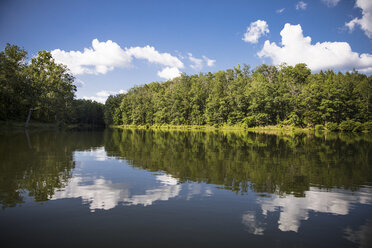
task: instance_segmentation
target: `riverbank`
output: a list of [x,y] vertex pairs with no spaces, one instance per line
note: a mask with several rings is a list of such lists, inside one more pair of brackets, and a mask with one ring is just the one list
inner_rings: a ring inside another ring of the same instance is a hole
[[223,125],[219,126],[215,125],[214,126],[206,125],[113,125],[112,128],[133,129],[141,129],[164,130],[173,130],[196,131],[245,131],[263,133],[335,133],[339,132],[346,133],[366,133],[370,132],[371,128],[369,127],[364,129],[344,130],[334,130],[328,129],[322,125],[317,125],[314,127],[308,127],[304,128],[291,126],[277,125],[266,126],[250,127],[245,127],[241,125]]
[[159,130],[163,130],[198,131],[248,131],[252,132],[273,133],[310,133],[316,130],[313,128],[300,128],[289,126],[273,126],[251,127],[249,128],[241,126],[230,126],[226,125],[220,126],[198,125],[113,125],[112,128],[131,129],[144,129]]
[[[59,126],[58,126],[54,123],[46,123],[34,121],[33,121],[29,123],[28,129],[47,130],[63,129],[66,130],[85,130],[96,129],[100,129],[104,128],[104,126],[100,126],[88,124],[70,124]],[[15,130],[24,129],[25,124],[24,122],[12,121],[0,121],[0,130],[6,131],[7,130]]]

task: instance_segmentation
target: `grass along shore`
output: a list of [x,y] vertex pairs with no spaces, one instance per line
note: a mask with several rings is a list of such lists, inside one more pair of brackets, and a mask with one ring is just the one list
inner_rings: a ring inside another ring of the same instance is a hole
[[[253,132],[274,133],[311,133],[315,131],[315,128],[302,128],[290,126],[271,126],[249,127],[245,127],[237,125],[231,125],[233,126],[225,125],[218,126],[202,125],[113,125],[109,127],[115,128],[128,129],[140,129],[163,130],[198,131],[249,131]],[[325,129],[321,131],[323,131],[330,131]]]

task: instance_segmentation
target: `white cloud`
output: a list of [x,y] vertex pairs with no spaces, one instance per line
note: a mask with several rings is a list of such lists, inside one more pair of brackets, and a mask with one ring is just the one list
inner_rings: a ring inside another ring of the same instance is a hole
[[126,67],[130,65],[132,59],[130,55],[120,48],[118,44],[110,40],[103,42],[99,42],[97,38],[92,41],[92,48],[85,48],[83,52],[77,51],[72,51],[68,52],[58,49],[51,51],[51,53],[57,63],[62,63],[68,66],[72,73],[76,75],[83,74],[106,74],[107,72],[112,70],[116,67]]
[[162,78],[164,78],[168,80],[172,79],[176,77],[180,76],[181,72],[179,71],[177,67],[167,67],[160,71],[158,71],[157,75]]
[[87,74],[105,74],[117,67],[130,67],[133,58],[146,60],[152,63],[164,66],[175,67],[180,69],[184,67],[183,63],[176,57],[168,53],[160,53],[155,48],[150,46],[138,47],[132,47],[123,49],[116,43],[110,40],[103,42],[99,42],[97,38],[92,41],[92,48],[85,48],[83,52],[77,51],[70,51],[68,52],[58,49],[51,51],[52,55],[57,63],[61,63],[67,65],[68,67],[74,75]]
[[355,6],[361,9],[362,9],[362,18],[355,18],[349,22],[344,24],[349,28],[350,32],[351,30],[352,32],[356,25],[359,25],[360,27],[371,40],[372,38],[372,1],[370,0],[357,0]]
[[189,66],[195,70],[201,70],[203,67],[203,60],[198,58],[193,57],[191,53],[188,53],[188,58],[193,64]]
[[154,63],[159,64],[165,66],[180,68],[184,67],[183,63],[176,57],[175,57],[168,53],[160,53],[156,51],[154,47],[148,46],[144,46],[146,47],[132,47],[126,50],[127,53],[131,56],[133,56],[138,59],[143,59],[147,60],[151,63]]
[[209,67],[213,67],[216,61],[217,60],[209,59],[208,57],[204,56],[203,55],[201,60],[201,58],[192,57],[194,56],[190,53],[188,53],[188,58],[193,64],[190,65],[191,68],[195,70],[202,70],[205,65]]
[[306,63],[310,69],[317,71],[324,69],[329,69],[350,70],[354,68],[361,72],[367,73],[372,72],[372,54],[359,54],[352,51],[350,45],[346,42],[318,42],[312,46],[310,37],[304,37],[302,29],[300,25],[293,25],[286,23],[280,34],[282,38],[281,42],[282,46],[278,46],[275,42],[265,41],[264,45],[261,51],[257,53],[259,57],[266,57],[270,58],[274,64],[280,64],[284,62],[290,65],[294,65],[298,63]]
[[251,43],[257,43],[259,38],[263,35],[270,32],[269,31],[268,24],[263,20],[257,20],[256,22],[252,22],[248,28],[247,29],[246,33],[244,34],[243,41]]
[[205,56],[202,56],[206,63],[208,67],[213,67],[215,64],[216,60],[210,59]]
[[303,2],[304,1],[299,1],[296,5],[296,10],[305,10],[307,7],[307,3]]
[[122,94],[126,94],[127,92],[126,90],[122,90],[122,89],[118,91],[111,91],[103,90],[98,92],[93,96],[87,97],[89,96],[84,96],[83,99],[88,100],[97,101],[95,102],[105,103],[107,99],[110,95]]
[[284,12],[285,8],[280,9],[276,10],[276,13],[280,13]]
[[323,0],[321,1],[329,7],[334,7],[341,1],[339,0]]

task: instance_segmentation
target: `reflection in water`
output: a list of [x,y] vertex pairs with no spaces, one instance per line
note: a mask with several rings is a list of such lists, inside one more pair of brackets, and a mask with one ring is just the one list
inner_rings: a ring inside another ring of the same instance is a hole
[[366,224],[362,225],[356,230],[354,230],[349,227],[344,230],[345,236],[345,238],[349,240],[354,243],[359,244],[361,248],[367,248],[371,246],[372,242],[372,221],[371,219],[366,221]]
[[316,185],[320,188],[331,189],[335,187],[356,190],[362,185],[372,184],[372,162],[369,155],[371,139],[371,135],[354,136],[342,134],[334,134],[320,138],[310,135],[285,136],[238,132],[217,133],[211,132],[173,132],[134,130],[115,130],[111,133],[105,133],[105,149],[108,155],[127,160],[132,166],[151,171],[163,171],[179,179],[181,183],[189,180],[220,185],[229,190],[245,193],[250,189],[257,192],[277,194],[283,196],[288,194],[300,197],[310,190],[310,185]]
[[281,197],[274,195],[270,198],[258,198],[258,201],[261,206],[263,215],[265,215],[269,212],[275,211],[280,207],[280,217],[278,222],[280,231],[293,231],[297,232],[300,225],[300,220],[308,220],[309,211],[334,214],[337,215],[345,215],[349,213],[352,204],[358,203],[365,204],[372,204],[372,192],[371,188],[353,193],[347,191],[331,192],[323,191],[311,186],[310,190],[305,193],[305,197],[298,198],[291,195],[286,195],[285,197]]
[[[291,231],[298,232],[302,220],[308,220],[310,211],[321,213],[327,213],[337,215],[348,215],[354,204],[372,204],[372,188],[370,187],[361,189],[355,192],[351,192],[346,190],[339,190],[325,191],[315,187],[311,187],[309,191],[305,192],[305,197],[296,197],[293,195],[280,196],[275,194],[270,197],[263,197],[257,198],[257,202],[261,208],[262,214],[266,219],[269,212],[280,212],[278,223],[278,228],[282,231]],[[251,212],[242,215],[243,224],[248,227],[248,231],[253,234],[262,235],[263,231],[263,224],[257,221],[257,213]]]
[[108,210],[114,208],[121,202],[125,203],[125,205],[141,205],[146,206],[151,205],[156,201],[165,201],[178,195],[181,189],[181,185],[177,185],[177,180],[167,175],[156,176],[156,178],[162,185],[161,187],[146,190],[145,194],[141,195],[131,195],[130,186],[126,183],[113,183],[102,178],[93,180],[93,184],[89,185],[85,185],[86,181],[92,182],[90,178],[85,181],[83,177],[75,177],[71,179],[66,187],[55,193],[51,200],[70,198],[82,198],[84,204],[89,204],[89,208],[93,211],[99,209]]
[[108,159],[109,159],[105,150],[104,147],[98,147],[100,148],[89,149],[91,150],[80,151],[79,153],[84,156],[90,156],[94,157],[94,160],[97,161],[104,161]]
[[[165,201],[177,196],[181,189],[181,185],[178,184],[178,180],[169,175],[164,174],[155,176],[156,184],[161,184],[145,190],[144,194],[131,194],[131,185],[127,182],[114,183],[107,179],[106,180],[102,174],[100,178],[93,178],[90,176],[80,176],[82,168],[75,169],[78,173],[69,180],[66,187],[60,189],[51,199],[53,200],[69,198],[82,198],[83,204],[89,204],[90,211],[94,211],[99,209],[108,210],[116,207],[119,203],[123,203],[125,205],[140,205],[147,206],[151,205],[156,201]],[[100,147],[92,149],[74,153],[74,159],[83,163],[80,167],[84,166],[84,163],[92,160],[101,162],[106,161],[111,158],[108,157],[104,147]],[[117,166],[122,166],[124,164],[116,163]]]
[[14,133],[9,132],[0,134],[0,202],[2,208],[13,207],[17,204],[23,203],[27,192],[36,201],[45,201],[51,198],[57,189],[65,187],[68,183],[72,175],[72,171],[75,167],[75,162],[73,158],[72,153],[77,150],[85,150],[103,143],[102,132],[75,132],[66,134],[62,132],[29,132],[31,133],[18,132]]
[[242,224],[246,226],[248,232],[255,235],[263,235],[265,230],[264,225],[262,222],[257,220],[255,212],[251,211],[249,211],[242,215]]
[[[43,217],[28,208],[31,201],[46,202],[42,213],[62,214],[52,206],[74,206],[69,209],[78,216],[90,211],[105,210],[105,217],[115,213],[115,218],[109,220],[109,228],[114,222],[118,230],[122,228],[129,232],[133,229],[133,223],[140,223],[136,228],[144,232],[144,236],[153,235],[157,237],[172,232],[174,237],[194,229],[200,238],[210,230],[215,239],[229,235],[230,242],[235,240],[241,245],[246,238],[261,239],[261,246],[274,246],[276,241],[286,237],[290,240],[295,234],[307,241],[302,243],[290,242],[294,246],[316,246],[306,242],[313,240],[303,237],[302,232],[316,218],[313,213],[334,218],[348,217],[353,218],[360,212],[359,220],[342,222],[342,226],[333,225],[334,236],[344,240],[338,244],[346,246],[352,244],[367,248],[371,241],[372,233],[371,216],[364,213],[372,206],[372,162],[369,155],[372,136],[367,134],[357,135],[334,134],[319,137],[311,135],[271,135],[242,132],[174,132],[135,130],[107,130],[103,132],[30,133],[28,137],[23,133],[0,134],[0,203],[3,209],[10,208],[22,203],[22,207],[12,209],[14,214],[25,209],[36,215],[35,219]],[[6,225],[1,219],[0,226],[5,232],[17,217],[9,217]],[[153,218],[167,224],[157,231],[158,225],[148,221]],[[316,232],[319,222],[314,222],[310,232]],[[0,217],[5,218],[11,211],[0,211]],[[96,219],[95,226],[102,226],[102,219]],[[100,217],[99,212],[84,218]],[[74,222],[66,221],[65,225],[74,226]],[[276,238],[267,240],[266,235]],[[70,202],[64,199],[78,199]],[[89,223],[85,218],[81,223]],[[226,226],[231,228],[226,234]],[[217,246],[227,244],[217,242]],[[82,202],[84,206],[78,212]],[[222,235],[213,235],[220,231]]]

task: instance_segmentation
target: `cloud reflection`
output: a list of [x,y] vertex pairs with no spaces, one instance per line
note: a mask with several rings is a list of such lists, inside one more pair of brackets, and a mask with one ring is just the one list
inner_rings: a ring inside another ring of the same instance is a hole
[[155,178],[162,185],[159,187],[146,190],[144,194],[132,195],[130,191],[130,185],[127,183],[113,183],[109,180],[103,179],[105,178],[94,179],[92,184],[84,185],[88,181],[88,178],[76,177],[72,178],[66,187],[60,191],[56,192],[52,199],[53,200],[68,198],[82,198],[84,204],[89,204],[90,211],[94,211],[99,209],[106,210],[112,209],[121,202],[126,205],[141,205],[146,206],[151,205],[156,201],[165,201],[177,196],[181,189],[181,185],[177,184],[178,180],[168,175],[159,175]]
[[248,212],[242,215],[242,224],[243,224],[247,227],[247,231],[252,234],[257,235],[263,235],[265,229],[262,222],[258,221],[256,217],[255,212],[251,211]]
[[354,243],[359,244],[361,248],[369,248],[372,243],[372,220],[367,220],[367,223],[359,227],[358,230],[353,230],[353,229],[349,227],[344,230],[345,236],[346,239]]
[[372,204],[372,193],[370,188],[364,188],[357,192],[341,191],[342,190],[330,192],[324,191],[314,187],[311,187],[309,191],[305,192],[306,197],[295,197],[292,195],[281,196],[275,195],[269,198],[258,198],[258,202],[261,206],[262,214],[266,216],[268,212],[273,212],[280,209],[280,216],[278,222],[278,228],[282,231],[291,231],[298,232],[301,220],[307,220],[309,217],[309,212],[312,211],[324,213],[328,213],[338,215],[347,215],[352,207],[352,205],[356,203],[365,204]]

